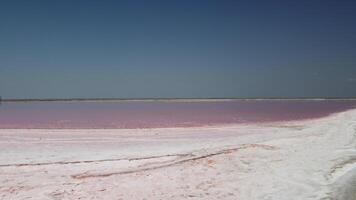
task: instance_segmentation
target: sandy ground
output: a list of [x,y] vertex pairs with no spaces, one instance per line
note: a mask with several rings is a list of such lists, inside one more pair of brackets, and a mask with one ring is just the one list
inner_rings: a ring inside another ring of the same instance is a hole
[[128,130],[0,130],[0,199],[5,200],[28,199],[123,199],[127,200],[174,199],[229,199],[250,200],[333,199],[356,199],[356,109],[320,119],[295,122],[284,122],[253,125],[233,125],[217,127]]

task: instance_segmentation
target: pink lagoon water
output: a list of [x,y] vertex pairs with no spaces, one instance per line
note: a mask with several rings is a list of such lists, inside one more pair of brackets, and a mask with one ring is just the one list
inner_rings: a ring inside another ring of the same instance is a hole
[[319,101],[313,100],[231,100],[227,101],[192,101],[188,102],[170,101],[148,101],[86,102],[32,102],[2,103],[0,106],[0,128],[73,128],[77,129],[82,128],[147,128],[170,127],[187,127],[213,125],[239,123],[248,123],[265,122],[289,120],[296,120],[322,117],[334,113],[356,108],[356,101],[348,100],[323,100]]

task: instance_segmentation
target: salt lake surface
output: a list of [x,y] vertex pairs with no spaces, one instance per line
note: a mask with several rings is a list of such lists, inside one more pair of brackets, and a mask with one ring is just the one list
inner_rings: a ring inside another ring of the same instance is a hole
[[54,128],[52,129],[65,128],[75,129],[84,128],[148,128],[171,127],[188,127],[212,125],[239,123],[247,123],[266,122],[288,120],[296,120],[322,117],[334,113],[356,108],[356,101],[350,100],[239,100],[230,100],[226,101],[119,101],[107,102],[103,101],[91,102],[10,102],[0,104],[0,128]]

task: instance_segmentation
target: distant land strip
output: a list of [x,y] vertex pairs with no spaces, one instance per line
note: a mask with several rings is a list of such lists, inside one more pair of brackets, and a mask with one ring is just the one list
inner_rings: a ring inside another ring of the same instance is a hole
[[163,101],[172,101],[191,102],[198,101],[196,102],[203,101],[219,101],[242,100],[356,100],[356,97],[257,97],[245,98],[234,97],[230,98],[26,98],[20,99],[22,98],[0,99],[1,102],[85,102],[108,101]]

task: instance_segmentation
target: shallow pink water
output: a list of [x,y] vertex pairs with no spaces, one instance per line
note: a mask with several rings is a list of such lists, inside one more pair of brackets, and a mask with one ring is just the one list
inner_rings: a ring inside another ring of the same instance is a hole
[[169,127],[183,127],[213,125],[235,123],[250,123],[271,121],[292,120],[321,117],[333,113],[347,110],[352,108],[356,108],[356,101],[292,101],[288,100],[284,101],[256,100],[232,100],[234,101],[206,102],[113,102],[38,102],[16,103],[2,103],[0,106],[0,128],[146,128]]

